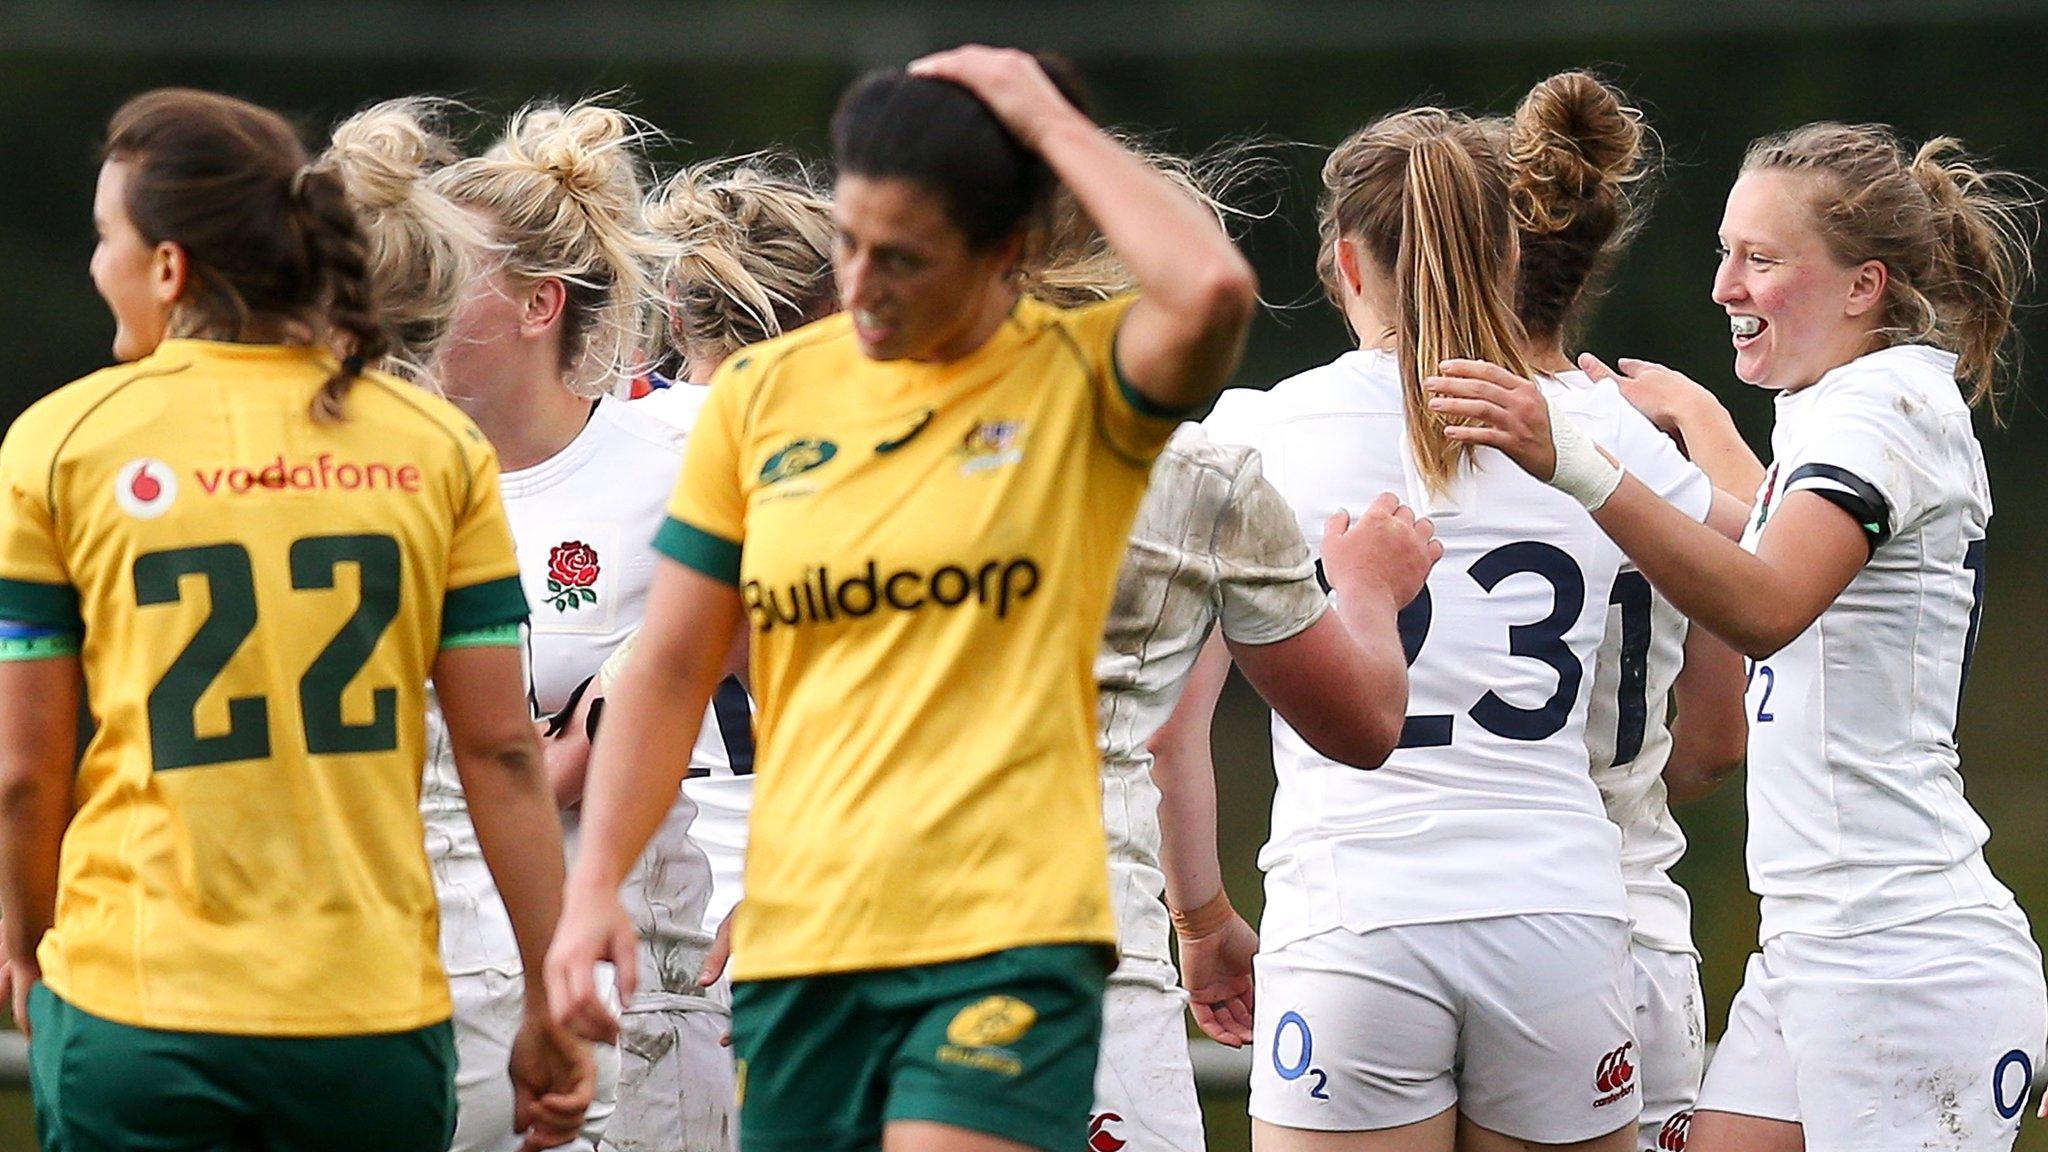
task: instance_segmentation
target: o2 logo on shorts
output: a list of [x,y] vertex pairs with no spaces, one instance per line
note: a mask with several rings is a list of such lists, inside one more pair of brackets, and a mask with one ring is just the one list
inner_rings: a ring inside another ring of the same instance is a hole
[[2033,1075],[2030,1057],[2022,1050],[2011,1050],[1998,1060],[1992,1075],[1991,1087],[1995,1109],[2003,1120],[2012,1120],[2019,1116],[2027,1101]]
[[1595,1092],[1602,1094],[1594,1101],[1594,1108],[1604,1107],[1625,1098],[1634,1091],[1635,1068],[1628,1058],[1635,1042],[1631,1041],[1603,1056],[1598,1063],[1594,1083]]
[[1093,1115],[1089,1124],[1087,1142],[1090,1152],[1118,1152],[1126,1146],[1127,1142],[1112,1131],[1109,1125],[1122,1123],[1123,1119],[1119,1114],[1112,1112],[1104,1112]]
[[[1313,1041],[1311,1031],[1306,1021],[1298,1012],[1290,1010],[1283,1014],[1275,1028],[1272,1052],[1272,1062],[1275,1073],[1284,1081],[1290,1082],[1307,1077],[1314,1079],[1308,1090],[1311,1098],[1326,1101],[1330,1099],[1327,1093],[1327,1076],[1323,1070],[1313,1067]],[[1298,1057],[1291,1062],[1282,1057],[1291,1030],[1299,1034]]]
[[1654,1145],[1659,1152],[1684,1152],[1688,1140],[1690,1123],[1693,1113],[1688,1110],[1672,1115],[1661,1127]]

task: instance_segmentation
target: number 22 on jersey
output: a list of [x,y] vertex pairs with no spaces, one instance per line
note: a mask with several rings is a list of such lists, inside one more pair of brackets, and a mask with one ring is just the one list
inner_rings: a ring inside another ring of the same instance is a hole
[[[160,771],[264,758],[270,755],[269,701],[262,695],[234,697],[227,702],[228,730],[200,737],[194,708],[256,627],[260,611],[249,553],[240,543],[221,543],[148,552],[134,560],[133,573],[138,607],[177,603],[184,598],[183,577],[196,576],[205,582],[210,609],[195,634],[150,691],[147,703],[153,764]],[[372,719],[355,725],[343,720],[342,692],[363,668],[399,610],[401,554],[396,539],[380,534],[302,536],[289,545],[290,586],[296,591],[332,591],[340,565],[355,565],[360,589],[357,608],[299,678],[298,697],[307,750],[312,755],[388,751],[398,747],[396,686],[374,688]]]

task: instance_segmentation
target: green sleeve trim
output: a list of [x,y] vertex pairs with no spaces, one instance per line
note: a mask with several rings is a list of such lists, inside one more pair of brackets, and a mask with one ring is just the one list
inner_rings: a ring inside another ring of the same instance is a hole
[[0,663],[28,662],[76,655],[80,650],[80,639],[70,635],[59,635],[28,638],[0,638]]
[[670,516],[662,525],[654,540],[654,547],[664,555],[715,580],[738,587],[743,548],[738,544]]
[[449,589],[445,598],[441,633],[446,638],[499,625],[518,625],[527,621],[529,613],[522,585],[516,576],[509,576],[475,585]]
[[521,643],[520,625],[516,624],[499,624],[445,635],[440,646],[442,650],[497,646],[518,647]]
[[1116,350],[1121,336],[1121,324],[1118,330],[1112,341],[1110,356],[1110,368],[1118,391],[1126,403],[1138,414],[1147,418],[1179,422],[1193,418],[1203,410],[1208,402],[1200,402],[1184,407],[1160,405],[1136,389],[1123,374]]
[[68,585],[33,582],[0,578],[0,618],[46,626],[57,630],[82,634],[84,628],[77,591]]

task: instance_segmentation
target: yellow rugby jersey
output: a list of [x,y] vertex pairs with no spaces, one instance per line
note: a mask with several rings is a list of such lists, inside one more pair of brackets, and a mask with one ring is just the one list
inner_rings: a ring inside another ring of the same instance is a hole
[[342,423],[316,424],[307,407],[335,362],[314,349],[171,340],[146,359],[91,375],[43,399],[13,424],[0,448],[0,618],[78,633],[87,700],[98,725],[76,776],[74,816],[63,841],[56,924],[37,952],[47,983],[74,1006],[121,1023],[163,1029],[258,1035],[363,1034],[411,1029],[447,1019],[452,1008],[438,958],[436,909],[419,819],[425,681],[442,642],[498,638],[527,615],[489,443],[455,407],[377,373],[356,381]]
[[1111,353],[1128,298],[1070,312],[1025,300],[986,345],[955,363],[874,362],[861,355],[848,317],[831,318],[737,354],[720,371],[687,447],[685,469],[657,545],[671,557],[739,588],[752,624],[752,687],[758,701],[756,789],[735,945],[735,977],[744,980],[943,962],[1025,945],[1115,941],[1096,760],[1094,655],[1148,469],[1176,425],[1120,382]]

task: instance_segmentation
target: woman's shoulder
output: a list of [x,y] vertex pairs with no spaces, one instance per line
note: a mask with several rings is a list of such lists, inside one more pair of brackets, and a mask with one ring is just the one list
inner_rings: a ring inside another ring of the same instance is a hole
[[1299,418],[1347,412],[1401,412],[1399,369],[1390,354],[1377,351],[1351,351],[1330,362],[1279,380],[1268,388],[1232,388],[1222,393],[1205,423],[1211,432],[1228,439],[1227,433],[1240,426],[1267,426]]
[[1932,428],[1952,417],[1967,417],[1970,409],[1955,375],[1958,358],[1951,352],[1923,344],[1902,344],[1863,355],[1825,374],[1812,388],[1808,407],[1828,415],[1853,414],[1883,422]]
[[66,383],[35,401],[7,427],[6,439],[12,452],[37,451],[54,454],[69,433],[93,413],[133,384],[187,372],[192,366],[192,357],[159,351],[141,359],[107,367]]

